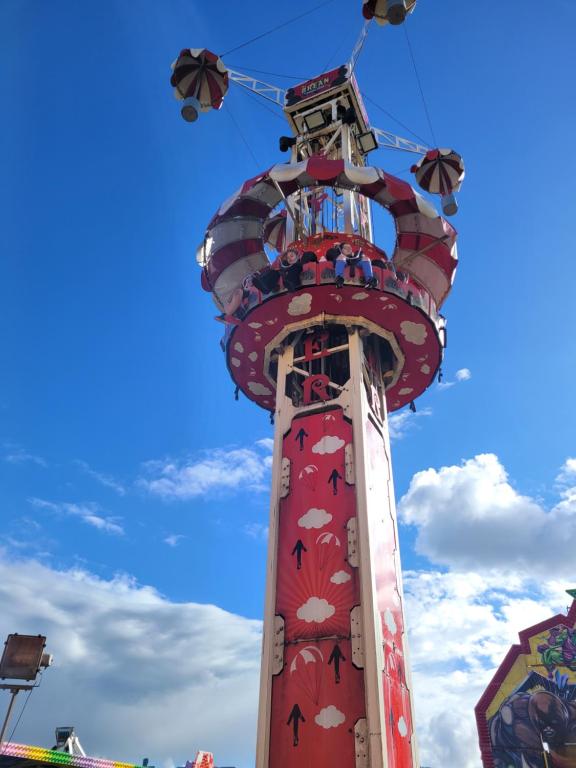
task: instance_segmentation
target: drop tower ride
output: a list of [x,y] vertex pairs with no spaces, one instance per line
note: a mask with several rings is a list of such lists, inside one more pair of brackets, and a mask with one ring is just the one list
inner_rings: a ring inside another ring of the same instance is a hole
[[[256,768],[415,768],[419,765],[414,733],[413,700],[407,644],[388,424],[389,413],[413,404],[439,373],[445,342],[445,321],[439,311],[451,288],[457,263],[455,229],[408,183],[366,163],[368,153],[379,145],[421,154],[413,169],[421,186],[442,195],[445,213],[456,212],[455,195],[464,174],[461,158],[451,150],[432,150],[371,126],[352,69],[367,30],[366,23],[351,62],[285,91],[227,68],[219,58],[205,49],[185,49],[173,65],[172,82],[185,119],[192,123],[202,111],[220,107],[230,80],[281,105],[292,135],[280,138],[280,146],[291,158],[250,179],[222,204],[208,225],[198,256],[204,289],[211,292],[225,327],[222,344],[228,369],[238,391],[271,414],[275,427]],[[372,205],[392,215],[397,238],[390,256],[373,241]],[[416,3],[377,1],[364,4],[364,15],[399,24]]]

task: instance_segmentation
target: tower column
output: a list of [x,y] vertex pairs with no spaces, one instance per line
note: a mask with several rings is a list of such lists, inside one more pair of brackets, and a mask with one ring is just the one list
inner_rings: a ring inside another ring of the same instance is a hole
[[278,355],[275,436],[257,754],[257,768],[290,768],[305,765],[330,766],[336,764],[345,768],[412,768],[416,765],[411,696],[407,661],[401,583],[384,392],[385,364],[380,353],[383,341],[354,326],[295,332],[280,349]]

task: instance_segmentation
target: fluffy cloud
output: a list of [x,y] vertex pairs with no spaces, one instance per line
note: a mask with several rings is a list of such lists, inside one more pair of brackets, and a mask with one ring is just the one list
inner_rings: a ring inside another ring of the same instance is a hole
[[105,581],[81,571],[58,572],[34,562],[8,562],[0,557],[0,610],[5,631],[47,635],[47,648],[55,657],[55,665],[44,673],[41,687],[35,690],[13,739],[24,743],[50,745],[55,726],[72,723],[89,754],[137,763],[147,755],[155,765],[183,765],[200,747],[214,751],[219,764],[245,767],[253,763],[262,623],[232,614],[211,605],[171,602],[151,588],[140,586],[126,577]]
[[299,607],[297,611],[297,617],[307,623],[313,623],[311,622],[321,623],[332,616],[335,612],[335,607],[329,603],[326,599],[313,596],[308,599],[306,603]]
[[322,455],[327,454],[332,454],[336,452],[345,445],[345,441],[337,436],[332,436],[326,435],[319,440],[312,448],[313,453]]
[[333,705],[330,705],[322,709],[314,718],[316,724],[325,729],[335,728],[342,724],[346,719],[344,714]]
[[336,572],[331,576],[330,581],[335,584],[342,584],[347,582],[351,579],[351,575],[347,572],[342,570]]
[[456,384],[462,382],[470,380],[472,376],[471,370],[467,368],[463,368],[456,371],[455,376],[455,381],[445,380],[438,383],[438,389],[447,389],[452,387]]
[[312,295],[308,293],[302,293],[291,299],[287,309],[288,314],[295,316],[306,314],[310,312],[312,303]]
[[104,517],[100,514],[98,514],[101,510],[98,504],[92,502],[78,503],[61,502],[57,503],[37,498],[31,498],[27,500],[34,508],[46,510],[58,515],[64,515],[78,518],[86,524],[106,533],[118,535],[124,534],[124,528],[118,523],[116,518],[108,517]]
[[311,508],[303,515],[298,520],[298,525],[303,528],[310,529],[314,528],[317,529],[321,528],[332,520],[332,515],[323,509],[315,508]]
[[527,573],[537,573],[548,576],[564,574],[573,577],[573,556],[576,546],[576,490],[570,487],[563,488],[561,500],[548,511],[537,501],[520,493],[510,484],[506,471],[494,454],[481,454],[458,465],[426,470],[414,474],[407,493],[399,503],[399,514],[403,522],[417,528],[416,550],[436,563],[459,569],[485,569],[498,568]]
[[144,465],[142,475],[137,482],[139,486],[151,494],[167,500],[185,500],[209,494],[239,490],[265,491],[268,487],[267,480],[272,461],[271,455],[262,455],[262,451],[270,451],[270,442],[265,439],[257,442],[260,452],[251,448],[240,448],[228,450],[219,449],[207,452],[199,459],[174,460],[170,459],[150,461]]
[[477,768],[480,763],[474,707],[512,644],[518,640],[518,632],[558,612],[564,612],[569,601],[563,590],[565,585],[552,581],[533,580],[515,575],[466,573],[409,572],[404,575],[405,600],[416,711],[416,729],[423,765],[451,768]]
[[401,333],[407,341],[419,346],[424,344],[427,337],[427,330],[425,325],[421,323],[415,323],[411,321],[402,321],[400,325]]

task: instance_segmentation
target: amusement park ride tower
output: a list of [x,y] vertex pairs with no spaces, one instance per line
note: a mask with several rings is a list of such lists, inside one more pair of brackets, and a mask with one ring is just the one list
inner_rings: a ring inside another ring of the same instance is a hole
[[[413,403],[438,373],[445,343],[445,324],[439,310],[451,288],[457,261],[454,228],[406,182],[366,164],[366,154],[380,144],[424,155],[414,170],[422,187],[442,194],[445,213],[456,212],[454,195],[464,175],[461,158],[452,150],[431,150],[370,126],[352,70],[363,36],[349,63],[285,91],[226,68],[220,59],[206,50],[184,49],[173,66],[172,81],[185,118],[192,123],[201,111],[219,107],[230,80],[281,104],[293,135],[279,140],[290,159],[245,182],[219,209],[211,221],[198,254],[204,289],[211,291],[225,325],[223,348],[236,389],[273,415],[275,431],[256,768],[336,767],[345,768],[416,768],[418,761],[413,726],[413,701],[407,648],[387,414]],[[371,204],[385,208],[395,220],[396,242],[391,258],[373,242]],[[364,15],[399,24],[416,2],[365,2]],[[271,264],[265,248],[283,253],[292,245],[298,254]]]

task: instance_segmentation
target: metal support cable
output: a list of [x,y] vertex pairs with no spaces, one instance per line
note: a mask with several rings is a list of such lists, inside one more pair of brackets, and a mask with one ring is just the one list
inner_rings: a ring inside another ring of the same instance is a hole
[[249,45],[254,42],[263,38],[303,18],[335,1],[333,0],[322,0],[324,1],[310,9],[274,27],[266,32],[262,33],[231,49],[220,55],[221,58]]
[[438,146],[426,100],[424,94],[414,55],[407,28],[408,24],[403,24],[404,30],[409,51],[416,78],[420,92],[425,112],[433,141],[434,146]]
[[224,101],[224,106],[229,116],[242,140],[253,160],[259,171],[261,166],[244,135],[239,125],[228,106]]

